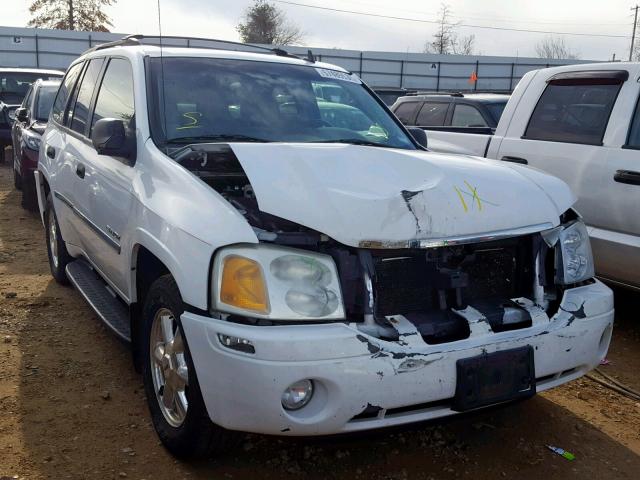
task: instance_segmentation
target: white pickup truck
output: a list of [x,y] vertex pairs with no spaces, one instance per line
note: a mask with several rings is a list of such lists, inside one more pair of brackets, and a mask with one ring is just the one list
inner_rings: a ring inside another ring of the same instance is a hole
[[493,135],[428,131],[429,149],[436,152],[456,153],[479,156],[532,166],[553,174],[568,183],[578,198],[575,207],[585,219],[592,242],[598,275],[616,283],[639,288],[640,282],[640,177],[640,64],[636,63],[602,63],[604,64],[575,65],[538,70],[527,73],[518,85],[508,103]]

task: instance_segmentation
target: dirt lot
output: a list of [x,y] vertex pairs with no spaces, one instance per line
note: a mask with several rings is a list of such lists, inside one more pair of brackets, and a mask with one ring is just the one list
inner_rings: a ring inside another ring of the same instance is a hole
[[[462,478],[490,479],[503,478],[640,478],[640,405],[584,378],[523,403],[412,428],[342,438],[293,440],[251,435],[235,454],[210,462],[187,464],[175,461],[159,444],[149,419],[140,378],[133,370],[127,348],[107,331],[74,289],[57,285],[49,274],[42,226],[37,215],[27,213],[19,207],[20,194],[12,188],[10,167],[0,164],[0,478],[86,478],[185,479],[328,478],[419,479]],[[606,372],[640,391],[640,318],[630,307],[639,305],[640,296],[618,291],[618,320]],[[545,450],[545,444],[561,446],[577,455],[572,463]]]

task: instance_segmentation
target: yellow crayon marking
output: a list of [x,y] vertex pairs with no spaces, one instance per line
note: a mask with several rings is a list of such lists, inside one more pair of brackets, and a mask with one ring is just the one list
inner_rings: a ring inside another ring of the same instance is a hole
[[480,199],[477,193],[477,188],[472,187],[466,180],[464,182],[470,190],[472,194],[472,203],[474,199],[475,200],[476,200],[478,207],[479,210],[482,210],[482,204]]
[[468,212],[468,208],[466,203],[464,199],[462,194],[458,188],[459,187],[454,186],[455,191],[456,191],[459,198],[461,202],[465,212]]
[[188,119],[192,122],[182,126],[176,128],[176,130],[180,130],[194,128],[198,128],[199,118],[202,117],[202,113],[198,112],[185,112],[182,116]]

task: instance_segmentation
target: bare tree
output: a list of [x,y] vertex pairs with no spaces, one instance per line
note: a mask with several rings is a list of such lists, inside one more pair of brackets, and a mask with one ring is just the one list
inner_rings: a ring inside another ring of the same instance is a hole
[[460,22],[452,21],[452,11],[447,4],[442,3],[438,16],[438,28],[436,32],[433,36],[433,40],[425,45],[424,53],[450,54],[470,55],[474,53],[475,41],[475,35],[466,36],[461,38],[457,35],[456,28]]
[[108,32],[113,25],[110,18],[104,11],[104,7],[114,4],[118,0],[34,0],[29,7],[32,17],[27,26],[68,30],[95,31]]
[[550,59],[579,59],[580,57],[578,53],[574,52],[567,46],[563,37],[558,37],[548,36],[536,44],[535,49],[536,53],[539,58]]
[[237,29],[242,41],[246,43],[256,43],[282,45],[291,44],[301,44],[304,36],[303,32],[295,25],[289,22],[284,13],[284,12],[266,0],[255,0],[253,5],[245,11],[244,20],[238,24]]

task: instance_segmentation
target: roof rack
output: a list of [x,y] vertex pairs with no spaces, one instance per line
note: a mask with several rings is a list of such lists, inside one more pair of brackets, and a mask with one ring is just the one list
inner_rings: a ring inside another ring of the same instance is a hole
[[409,93],[408,94],[408,95],[415,96],[425,95],[434,96],[443,96],[460,97],[464,97],[464,94],[461,92],[440,92],[418,91],[414,91]]
[[[96,46],[86,51],[85,53],[117,46],[138,45],[142,45],[142,40],[151,39],[157,39],[161,42],[166,39],[171,40],[185,40],[188,42],[191,40],[197,41],[214,42],[220,44],[240,46],[247,48],[251,48],[261,51],[258,53],[273,54],[278,56],[294,58],[305,60],[314,63],[315,60],[311,54],[306,59],[290,53],[283,49],[277,48],[266,47],[252,44],[226,40],[199,37],[146,35],[140,34],[132,34],[115,41],[104,43]],[[218,46],[205,46],[199,45],[195,48],[213,49],[220,50],[225,50],[225,48]]]

